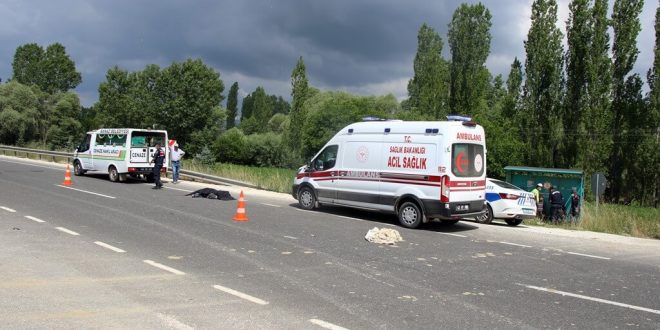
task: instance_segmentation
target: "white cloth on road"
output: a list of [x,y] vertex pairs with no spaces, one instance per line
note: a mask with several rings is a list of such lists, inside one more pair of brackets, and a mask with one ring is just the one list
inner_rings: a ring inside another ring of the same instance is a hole
[[378,227],[374,227],[367,232],[365,239],[370,242],[381,244],[386,244],[393,245],[398,242],[403,241],[403,240],[400,234],[397,230],[386,228],[379,229]]

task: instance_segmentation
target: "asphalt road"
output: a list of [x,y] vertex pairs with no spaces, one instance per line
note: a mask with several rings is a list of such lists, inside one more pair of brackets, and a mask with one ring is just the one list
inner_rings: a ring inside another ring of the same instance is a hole
[[[72,189],[60,186],[64,176],[63,166],[0,156],[0,317],[2,328],[19,329],[23,328],[258,329],[460,329],[569,328],[592,329],[660,329],[660,242],[602,234],[499,225],[480,225],[468,220],[449,227],[435,222],[415,231],[396,226],[395,216],[340,208],[327,208],[312,212],[300,210],[291,196],[246,189],[248,222],[232,222],[237,202],[189,198],[185,193],[209,185],[196,183],[166,184],[163,190],[151,190],[152,185],[140,182],[112,183],[103,175],[74,176]],[[374,226],[398,229],[405,241],[394,246],[378,245],[364,241],[365,233]],[[226,186],[236,198],[241,187]]]

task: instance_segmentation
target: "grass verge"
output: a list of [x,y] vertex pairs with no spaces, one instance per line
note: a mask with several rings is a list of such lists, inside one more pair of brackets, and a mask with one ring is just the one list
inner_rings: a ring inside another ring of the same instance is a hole
[[261,189],[284,193],[291,193],[292,186],[296,171],[289,169],[262,167],[256,167],[240,165],[219,163],[212,165],[206,165],[184,160],[183,168],[194,171],[241,181],[255,185]]
[[557,225],[546,223],[536,219],[530,220],[525,220],[525,224],[576,230],[582,230],[615,234],[636,237],[660,239],[660,209],[654,208],[634,206],[628,206],[613,204],[600,204],[597,209],[593,203],[587,202],[582,206],[582,216],[579,222],[575,223],[561,223]]

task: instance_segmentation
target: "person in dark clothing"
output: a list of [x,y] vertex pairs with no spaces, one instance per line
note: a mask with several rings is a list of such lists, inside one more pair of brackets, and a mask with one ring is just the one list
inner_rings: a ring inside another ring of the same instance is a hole
[[161,181],[161,170],[163,166],[165,159],[165,153],[163,149],[161,149],[161,145],[158,143],[155,145],[156,149],[152,157],[152,161],[154,165],[152,173],[154,177],[155,187],[154,185],[153,189],[161,189],[163,185]]
[[577,221],[578,216],[579,218],[580,201],[580,197],[575,188],[573,188],[571,196],[571,210],[570,214],[571,216],[571,222]]
[[564,200],[561,192],[553,187],[550,187],[550,199],[552,210],[552,220],[553,224],[558,223],[561,219],[563,215],[563,210]]

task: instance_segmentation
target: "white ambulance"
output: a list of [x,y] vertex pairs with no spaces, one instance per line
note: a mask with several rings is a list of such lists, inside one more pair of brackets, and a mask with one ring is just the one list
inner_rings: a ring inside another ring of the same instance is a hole
[[88,171],[107,172],[111,181],[125,181],[128,175],[135,177],[143,174],[149,181],[153,181],[152,168],[153,170],[152,156],[156,150],[155,145],[160,144],[162,149],[166,154],[166,160],[163,166],[162,172],[166,171],[169,151],[167,147],[168,136],[167,131],[161,130],[121,128],[103,129],[87,132],[83,140],[77,148],[74,154],[73,165],[75,175],[82,175]]
[[341,130],[314,156],[309,164],[300,168],[294,181],[292,193],[303,209],[311,210],[322,204],[337,205],[396,213],[402,226],[414,228],[433,219],[438,219],[448,223],[455,223],[462,218],[472,218],[485,214],[486,150],[484,129],[466,117],[448,116],[449,121],[406,122],[402,121],[370,120],[351,124]]

